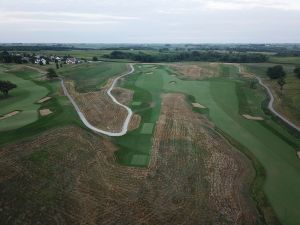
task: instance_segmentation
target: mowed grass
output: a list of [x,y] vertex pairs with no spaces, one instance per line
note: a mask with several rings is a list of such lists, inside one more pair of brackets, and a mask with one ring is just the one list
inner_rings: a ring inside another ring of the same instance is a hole
[[[258,160],[265,169],[266,175],[266,179],[263,188],[269,201],[279,218],[282,224],[297,224],[300,220],[300,216],[298,212],[300,211],[300,162],[295,151],[300,147],[300,140],[293,136],[286,130],[277,124],[272,120],[260,109],[262,102],[266,96],[262,88],[251,89],[249,83],[237,77],[231,78],[221,77],[203,81],[187,81],[181,80],[173,76],[169,69],[162,66],[154,70],[153,75],[146,75],[143,71],[142,65],[133,76],[126,81],[131,84],[125,83],[124,87],[135,89],[134,101],[140,101],[147,104],[142,107],[134,107],[135,111],[142,116],[142,123],[155,123],[159,115],[161,99],[161,95],[165,92],[180,92],[194,97],[196,101],[208,107],[208,117],[219,129],[238,143],[246,147]],[[116,153],[120,163],[127,165],[135,165],[135,156],[140,154],[149,155],[151,150],[151,135],[149,136],[140,134],[141,128],[137,130],[129,133],[123,137],[117,139],[117,143],[122,148]],[[265,121],[253,121],[244,119],[241,115],[241,111],[265,117]],[[170,81],[176,81],[176,84],[170,84]],[[149,101],[151,101],[153,107],[149,107]],[[146,98],[148,93],[152,94]]]
[[[209,108],[209,117],[217,127],[233,138],[251,151],[263,166],[266,171],[266,181],[264,187],[266,194],[279,218],[283,224],[296,224],[300,219],[299,210],[300,212],[300,192],[298,191],[300,187],[300,163],[297,157],[295,146],[300,146],[299,140],[292,136],[285,130],[270,120],[262,122],[258,122],[246,120],[239,114],[239,106],[240,104],[236,87],[238,81],[221,78],[208,81],[200,81],[194,82],[190,81],[182,82],[177,79],[177,87],[168,84],[168,80],[175,78],[164,75],[166,87],[167,91],[179,91],[194,96],[197,101],[205,105]],[[247,97],[252,99],[253,103],[260,107],[261,103],[261,98],[254,98],[244,92]],[[261,111],[256,113],[262,113]]]
[[[160,113],[161,101],[161,93],[163,90],[163,80],[160,74],[160,70],[148,69],[152,66],[146,65],[135,65],[136,72],[126,78],[126,79],[121,85],[122,87],[134,90],[133,102],[138,102],[141,104],[133,104],[132,107],[133,111],[141,116],[141,126],[137,129],[128,133],[124,136],[120,137],[114,139],[116,144],[119,146],[119,150],[115,154],[118,162],[123,165],[132,166],[144,167],[148,166],[151,153],[152,143],[152,133]],[[149,71],[155,72],[149,76]]]
[[291,57],[284,57],[276,56],[273,56],[269,57],[269,62],[274,63],[290,64],[293,64],[300,65],[300,58],[299,56]]
[[152,123],[144,123],[141,131],[141,134],[152,134],[154,126],[154,124]]
[[[35,92],[28,95],[29,91],[20,91],[19,87],[13,91],[20,92],[18,95],[14,95],[14,98],[8,99],[6,103],[0,100],[0,110],[4,112],[13,110],[15,105],[16,106],[23,104],[30,109],[28,111],[31,118],[23,118],[23,114],[26,117],[27,111],[23,111],[15,116],[11,117],[12,120],[7,122],[4,127],[12,127],[13,129],[9,130],[5,129],[0,131],[0,145],[7,143],[12,142],[36,135],[40,134],[40,133],[53,128],[66,125],[75,125],[84,127],[72,105],[69,101],[67,97],[61,95],[60,88],[60,81],[56,80],[52,81],[40,80],[41,74],[37,74],[36,71],[28,70],[24,70],[24,73],[18,70],[11,74],[7,74],[4,76],[11,76],[12,79],[17,79],[26,84],[34,85],[30,90]],[[37,111],[40,108],[49,108],[53,113],[45,117],[40,117]],[[52,97],[52,99],[41,104],[37,104],[35,103],[46,95]],[[36,89],[35,86],[42,88],[44,93],[35,93]],[[32,101],[26,101],[29,95]],[[13,120],[13,118],[19,117],[20,120]],[[17,65],[13,65],[10,67],[17,67]],[[5,67],[1,65],[0,69]],[[0,77],[3,78],[3,72]],[[17,127],[15,123],[19,123]],[[34,113],[31,112],[35,109]],[[13,94],[12,90],[11,94]]]
[[39,117],[38,110],[41,106],[35,102],[47,95],[49,91],[44,87],[37,84],[30,80],[27,80],[26,78],[28,71],[24,71],[24,78],[22,78],[22,72],[18,72],[18,75],[0,70],[0,74],[1,80],[6,80],[10,81],[18,86],[17,88],[9,92],[9,97],[6,98],[0,97],[0,115],[4,115],[13,111],[21,111],[17,115],[10,117],[6,119],[0,120],[0,131],[6,131],[19,128],[26,125],[35,122]]
[[77,91],[82,92],[86,92],[99,90],[102,86],[106,84],[107,80],[112,77],[119,75],[127,71],[127,63],[99,62],[95,63],[89,63],[74,65],[73,66],[67,65],[62,68],[58,71],[60,75],[67,79],[73,80],[75,83]]

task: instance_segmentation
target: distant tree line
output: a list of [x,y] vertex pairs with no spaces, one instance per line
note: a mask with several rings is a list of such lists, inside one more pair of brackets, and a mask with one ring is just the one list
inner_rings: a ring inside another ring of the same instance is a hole
[[189,61],[208,61],[221,62],[244,63],[252,63],[267,62],[267,56],[262,54],[254,53],[226,53],[211,51],[206,51],[202,52],[198,51],[184,52],[161,52],[150,54],[143,52],[135,52],[117,51],[113,51],[109,54],[103,56],[111,59],[125,59],[142,62],[166,62]]
[[87,48],[76,48],[72,46],[61,46],[35,45],[29,46],[31,45],[26,46],[18,45],[0,45],[0,51],[38,51],[45,50],[58,51],[75,50],[73,49],[80,50],[87,50]]

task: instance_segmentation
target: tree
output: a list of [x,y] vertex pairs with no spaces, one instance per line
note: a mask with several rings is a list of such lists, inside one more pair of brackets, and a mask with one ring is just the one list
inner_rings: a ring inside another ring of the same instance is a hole
[[299,79],[300,79],[300,67],[296,67],[298,68],[295,68],[294,72]]
[[17,87],[18,86],[14,84],[9,81],[1,81],[0,79],[0,90],[6,98],[8,96],[8,92],[13,89]]
[[98,61],[98,59],[95,55],[92,59],[94,61]]
[[58,76],[53,68],[49,68],[48,70],[47,68],[47,78],[51,79],[54,78],[58,77]]
[[283,87],[286,83],[283,77],[280,77],[277,82],[279,84],[281,92],[283,91]]
[[267,71],[267,75],[272,79],[276,79],[284,77],[286,74],[282,66],[281,65],[277,65],[273,67],[269,67]]

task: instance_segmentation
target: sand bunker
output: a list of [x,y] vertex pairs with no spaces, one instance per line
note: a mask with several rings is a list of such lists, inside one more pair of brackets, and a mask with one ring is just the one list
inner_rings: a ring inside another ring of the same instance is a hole
[[0,120],[1,120],[14,116],[20,112],[21,111],[14,111],[12,112],[11,112],[3,116],[0,116]]
[[260,121],[265,120],[261,117],[255,117],[250,115],[244,114],[243,113],[243,117],[249,120],[255,120]]
[[43,110],[39,110],[41,116],[46,116],[53,113],[50,109],[41,109]]
[[145,74],[150,75],[154,73],[152,72],[149,72]]
[[42,103],[47,101],[51,99],[53,97],[46,97],[41,99],[37,102],[39,103]]
[[205,109],[206,107],[198,103],[192,103],[193,107],[198,108]]
[[299,160],[300,158],[300,151],[298,151],[297,153]]
[[177,82],[175,81],[170,81],[169,84],[177,84]]

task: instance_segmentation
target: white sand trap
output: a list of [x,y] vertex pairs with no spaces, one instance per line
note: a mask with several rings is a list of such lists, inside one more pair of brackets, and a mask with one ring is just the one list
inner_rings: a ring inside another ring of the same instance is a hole
[[21,111],[14,111],[12,112],[11,112],[3,116],[0,116],[0,120],[1,120],[14,116],[20,112]]
[[243,117],[249,120],[253,120],[260,121],[265,120],[261,117],[255,117],[250,115],[244,114],[243,113]]
[[299,160],[300,158],[300,151],[298,151],[297,153]]
[[46,116],[53,113],[50,109],[41,109],[43,110],[39,110],[41,116]]
[[205,109],[206,107],[198,103],[192,103],[193,107],[198,108]]
[[51,97],[46,97],[41,99],[37,102],[39,103],[42,103],[47,101],[51,99]]

